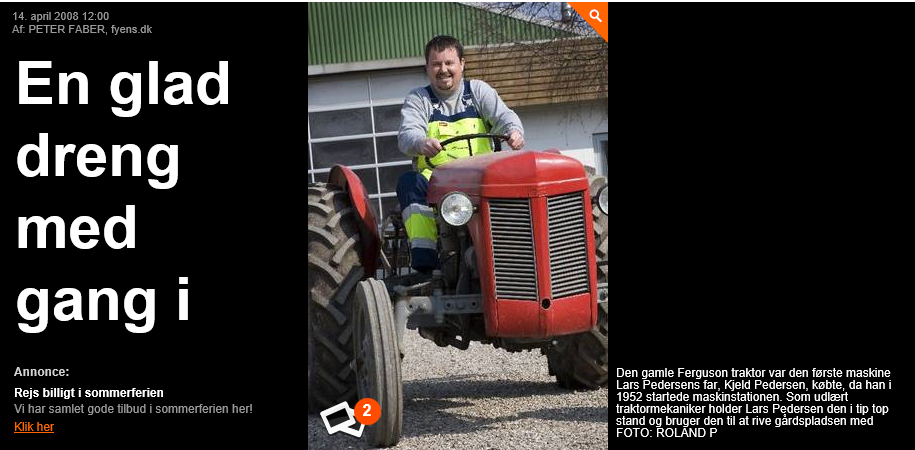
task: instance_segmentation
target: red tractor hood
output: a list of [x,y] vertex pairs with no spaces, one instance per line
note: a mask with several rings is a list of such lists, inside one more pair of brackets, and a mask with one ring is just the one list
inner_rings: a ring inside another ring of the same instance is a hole
[[506,151],[475,156],[452,161],[435,169],[430,181],[427,199],[429,203],[438,204],[443,196],[454,191],[459,191],[468,195],[474,204],[479,204],[480,197],[538,197],[587,188],[587,176],[581,163],[576,159],[559,154],[555,149],[546,151]]

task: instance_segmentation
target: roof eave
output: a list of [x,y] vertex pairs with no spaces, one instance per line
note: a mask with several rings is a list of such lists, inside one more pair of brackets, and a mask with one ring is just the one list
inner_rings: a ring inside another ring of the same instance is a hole
[[416,67],[421,67],[425,66],[425,62],[424,58],[416,57],[407,58],[391,59],[330,64],[322,65],[308,65],[308,76],[313,76],[363,71],[379,70],[403,68]]

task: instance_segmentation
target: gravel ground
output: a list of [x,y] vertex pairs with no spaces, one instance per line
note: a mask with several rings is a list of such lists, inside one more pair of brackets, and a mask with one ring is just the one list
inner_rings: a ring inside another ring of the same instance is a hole
[[[571,392],[557,387],[553,377],[548,375],[546,358],[537,351],[512,353],[474,342],[466,352],[451,347],[441,348],[419,336],[415,330],[407,330],[405,337],[406,355],[403,366],[404,392],[403,436],[395,449],[469,449],[494,450],[550,448],[555,449],[608,449],[608,390]],[[371,448],[361,440],[343,433],[327,434],[319,414],[308,415],[308,448],[312,450],[323,449],[358,449]],[[429,361],[435,364],[419,367],[419,361]]]

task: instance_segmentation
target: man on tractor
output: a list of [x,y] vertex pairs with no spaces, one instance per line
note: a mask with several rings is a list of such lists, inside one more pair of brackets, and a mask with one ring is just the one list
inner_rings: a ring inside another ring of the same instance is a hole
[[[401,366],[407,352],[402,335],[409,329],[440,346],[467,350],[472,340],[512,352],[538,350],[546,356],[548,373],[567,389],[597,389],[608,386],[608,194],[606,179],[557,149],[495,153],[499,139],[517,150],[524,146],[523,129],[517,115],[507,108],[493,89],[481,81],[464,81],[461,43],[450,37],[438,36],[426,45],[428,86],[411,91],[402,108],[403,123],[399,133],[400,149],[413,158],[416,170],[400,177],[397,189],[404,223],[388,215],[379,231],[364,185],[350,168],[338,164],[331,169],[327,182],[308,184],[308,376],[309,410],[315,412],[339,404],[369,397],[377,401],[380,419],[364,433],[367,443],[388,447],[397,443],[402,433],[404,396]],[[419,272],[403,274],[400,250],[406,248],[404,229],[411,246],[411,266]],[[375,279],[382,266],[383,280]]]
[[402,211],[402,219],[410,243],[412,268],[425,274],[438,266],[438,258],[436,250],[437,228],[434,213],[426,201],[428,182],[435,167],[452,160],[493,151],[492,141],[486,137],[453,142],[443,147],[440,142],[456,136],[483,133],[505,134],[508,145],[516,151],[524,146],[522,123],[516,113],[507,107],[494,89],[485,82],[478,80],[464,80],[463,75],[465,63],[462,44],[452,36],[436,36],[425,46],[426,71],[430,85],[415,89],[408,94],[401,111],[402,121],[398,136],[399,150],[413,158],[415,171],[405,173],[398,179],[397,194]]

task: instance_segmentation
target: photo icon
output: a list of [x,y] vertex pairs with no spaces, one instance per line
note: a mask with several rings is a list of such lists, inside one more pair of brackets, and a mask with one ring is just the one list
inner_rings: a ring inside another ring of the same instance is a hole
[[330,435],[348,428],[352,425],[356,423],[354,416],[353,410],[349,408],[345,401],[324,410],[320,414],[327,430]]
[[[350,426],[337,430],[342,432],[358,438],[362,436],[365,425],[362,423],[356,422]],[[354,410],[347,407],[347,411],[350,417],[354,417]]]

